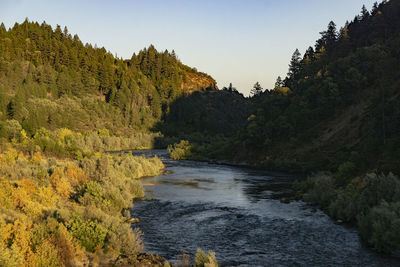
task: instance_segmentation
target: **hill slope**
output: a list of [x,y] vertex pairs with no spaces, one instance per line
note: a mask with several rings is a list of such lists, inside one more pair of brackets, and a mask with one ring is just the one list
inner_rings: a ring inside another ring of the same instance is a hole
[[168,105],[175,99],[187,93],[208,88],[217,89],[215,80],[209,76],[183,64],[178,60],[174,52],[159,52],[152,46],[141,51],[129,60],[117,58],[103,48],[81,43],[77,35],[72,36],[65,27],[63,31],[58,25],[54,30],[44,22],[40,25],[27,20],[20,24],[16,23],[9,31],[1,24],[0,31],[0,120],[11,119],[17,120],[29,134],[33,134],[39,127],[54,128],[66,127],[80,131],[101,128],[106,128],[114,132],[130,132],[134,129],[146,130],[152,127],[168,109]]
[[[254,113],[246,128],[242,131],[238,140],[239,144],[234,150],[235,160],[269,164],[273,161],[295,165],[308,169],[336,170],[341,164],[349,162],[358,166],[354,172],[376,169],[400,173],[400,78],[399,74],[400,58],[400,1],[388,1],[375,6],[371,13],[364,9],[362,13],[338,31],[334,23],[330,23],[327,30],[321,33],[321,37],[316,43],[315,48],[309,47],[302,59],[297,50],[293,55],[288,75],[272,92],[259,98]],[[290,93],[286,95],[279,93],[280,88],[290,88]]]

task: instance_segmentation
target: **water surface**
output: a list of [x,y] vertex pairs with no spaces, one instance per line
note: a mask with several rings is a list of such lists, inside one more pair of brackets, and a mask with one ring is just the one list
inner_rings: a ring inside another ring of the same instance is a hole
[[174,161],[169,159],[165,151],[141,152],[147,154],[158,154],[168,168],[165,168],[173,173],[144,179],[143,184],[154,184],[146,187],[146,198],[151,198],[151,201],[136,201],[131,215],[140,218],[139,226],[144,233],[144,240],[146,251],[158,254],[174,262],[182,250],[188,254],[195,254],[197,248],[216,251],[218,262],[223,266],[400,266],[400,260],[378,255],[361,244],[356,229],[336,224],[322,212],[301,202],[283,203],[279,200],[290,192],[290,182],[295,178],[288,175],[244,168],[190,161]]

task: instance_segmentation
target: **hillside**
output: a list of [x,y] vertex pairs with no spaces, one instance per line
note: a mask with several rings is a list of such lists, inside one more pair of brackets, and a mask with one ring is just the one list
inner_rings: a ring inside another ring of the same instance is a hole
[[17,23],[8,30],[1,24],[0,31],[0,120],[16,119],[28,133],[32,134],[41,127],[52,129],[67,127],[71,129],[81,131],[106,128],[113,133],[130,133],[134,130],[149,130],[162,116],[168,109],[170,103],[182,95],[207,88],[217,89],[215,80],[209,76],[183,64],[177,58],[174,51],[159,52],[152,46],[141,51],[128,60],[123,60],[114,56],[105,49],[82,43],[77,35],[72,36],[65,27],[63,31],[59,25],[54,29],[44,22],[40,24],[26,20],[21,24]]
[[251,108],[250,101],[241,94],[236,91],[234,92],[226,90],[213,90],[209,91],[196,92],[184,97],[179,98],[170,105],[170,110],[158,127],[165,136],[175,136],[200,134],[209,136],[222,135],[231,136],[245,125],[247,118],[250,114]]
[[[275,89],[257,99],[255,111],[246,127],[240,134],[239,143],[233,153],[235,161],[246,161],[269,165],[274,163],[311,170],[321,169],[335,171],[341,164],[349,162],[355,165],[354,174],[368,170],[394,171],[399,174],[400,136],[400,95],[399,91],[400,79],[399,73],[400,59],[400,1],[388,1],[374,6],[371,13],[365,9],[354,20],[337,31],[335,23],[330,21],[327,30],[321,32],[321,38],[316,41],[315,47],[309,47],[302,58],[297,49],[290,62],[288,76],[282,82],[278,81]],[[279,93],[281,88],[289,88],[290,93],[286,95]]]

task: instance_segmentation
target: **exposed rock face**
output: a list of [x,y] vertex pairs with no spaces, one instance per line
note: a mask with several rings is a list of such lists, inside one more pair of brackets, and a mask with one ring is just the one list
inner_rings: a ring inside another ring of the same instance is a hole
[[186,78],[186,80],[182,83],[181,88],[184,93],[191,93],[195,91],[203,91],[207,89],[212,89],[217,90],[218,88],[215,80],[211,77],[203,73],[187,73]]

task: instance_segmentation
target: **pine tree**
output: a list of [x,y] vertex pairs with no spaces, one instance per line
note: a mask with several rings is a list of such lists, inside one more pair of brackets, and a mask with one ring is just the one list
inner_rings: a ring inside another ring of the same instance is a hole
[[0,28],[0,34],[2,34],[6,33],[7,30],[6,29],[4,23],[1,23]]
[[320,32],[321,36],[321,38],[316,41],[315,50],[317,52],[319,52],[321,49],[323,47],[328,50],[329,50],[333,47],[336,42],[338,38],[338,34],[337,32],[336,25],[333,21],[329,21],[331,22],[329,23],[326,31],[324,31]]
[[361,19],[364,20],[362,19],[366,19],[368,18],[370,14],[366,7],[365,6],[365,5],[362,6],[361,15]]
[[377,13],[378,9],[378,3],[376,2],[374,2],[371,14],[373,15]]
[[263,88],[261,86],[259,82],[256,82],[250,92],[251,96],[254,97],[258,96],[263,92]]
[[301,65],[300,61],[301,59],[301,55],[298,49],[296,49],[292,56],[289,66],[289,71],[287,75],[289,79],[290,79],[294,78],[296,74],[300,71]]
[[275,83],[275,87],[282,87],[283,86],[283,82],[281,78],[281,76],[278,76]]
[[310,46],[306,51],[303,57],[302,63],[304,64],[308,64],[312,62],[315,58],[315,54],[314,49]]

